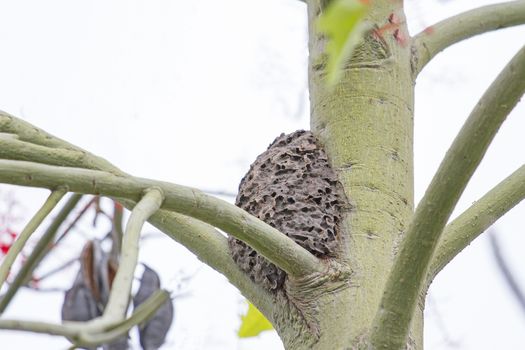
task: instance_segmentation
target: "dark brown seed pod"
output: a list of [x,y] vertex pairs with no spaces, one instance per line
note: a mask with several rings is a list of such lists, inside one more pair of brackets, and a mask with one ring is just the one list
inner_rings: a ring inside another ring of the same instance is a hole
[[[338,228],[343,202],[341,198],[343,192],[335,174],[328,162],[326,154],[313,134],[307,131],[298,131],[287,135],[283,134],[274,141],[265,152],[258,156],[241,182],[236,200],[236,205],[281,231],[311,253],[320,258],[336,257],[339,244]],[[229,245],[234,261],[256,282],[271,290],[281,289],[287,275],[240,240],[230,237]]]

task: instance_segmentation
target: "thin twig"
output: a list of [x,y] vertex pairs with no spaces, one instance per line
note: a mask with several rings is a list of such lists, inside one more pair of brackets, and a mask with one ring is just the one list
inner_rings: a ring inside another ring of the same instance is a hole
[[70,327],[66,325],[62,325],[52,324],[46,322],[30,321],[20,320],[0,319],[0,329],[7,330],[29,331],[37,333],[41,333],[45,334],[62,336],[67,337],[73,337],[78,334],[78,330]]
[[126,333],[134,326],[146,321],[155,314],[158,309],[169,297],[169,293],[164,290],[158,290],[147,299],[144,303],[137,307],[131,316],[116,323],[106,329],[99,332],[90,333],[85,326],[91,322],[69,322],[63,325],[52,324],[45,322],[16,320],[0,319],[0,329],[24,331],[29,331],[38,333],[62,336],[66,337],[75,342],[77,346],[94,346],[110,342]]
[[52,276],[64,270],[79,260],[79,259],[80,258],[76,257],[72,259],[71,259],[52,269],[46,272],[35,278],[36,282],[41,282],[47,278]]
[[501,248],[495,233],[490,231],[489,236],[490,242],[495,261],[504,279],[512,294],[520,306],[521,311],[525,313],[525,294],[522,290],[511,271],[507,262],[504,256],[501,251]]
[[30,237],[49,214],[56,206],[60,200],[67,192],[65,188],[59,188],[51,193],[45,202],[35,215],[31,219],[10,248],[1,265],[0,266],[0,289],[8,276],[8,275],[12,265]]
[[11,283],[7,291],[0,299],[0,314],[3,313],[20,287],[30,280],[32,273],[46,254],[47,248],[51,243],[56,234],[56,233],[67,217],[73,210],[82,197],[80,194],[73,194],[68,200],[64,206],[59,212],[33,249],[13,281]]
[[29,285],[24,287],[25,288],[41,293],[66,293],[68,289],[64,288],[56,287],[50,287],[42,288]]
[[115,326],[101,333],[93,333],[81,332],[79,338],[80,343],[83,345],[99,345],[104,343],[108,343],[128,333],[128,332],[133,326],[141,324],[148,321],[164,303],[169,297],[169,293],[164,290],[158,290],[151,295],[146,301],[138,306],[134,311],[130,317],[124,320]]
[[114,263],[118,263],[118,257],[120,256],[123,236],[124,235],[122,221],[123,223],[123,208],[121,204],[113,200],[113,207],[112,228],[110,234],[112,245],[111,244],[110,258]]
[[50,245],[50,249],[52,249],[52,247],[57,246],[66,236],[76,225],[78,222],[85,214],[91,207],[95,202],[97,197],[94,197],[83,207],[82,208],[71,222],[58,237],[55,242],[51,247]]
[[431,313],[430,319],[434,321],[438,328],[441,333],[443,341],[445,342],[447,349],[456,349],[460,348],[462,344],[459,340],[454,340],[447,327],[447,323],[446,323],[438,309],[438,305],[434,301],[431,295],[427,295],[427,301],[428,309],[430,309]]

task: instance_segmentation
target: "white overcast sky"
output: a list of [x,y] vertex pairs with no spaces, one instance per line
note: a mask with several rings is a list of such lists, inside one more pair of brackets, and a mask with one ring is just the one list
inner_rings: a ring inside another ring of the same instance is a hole
[[[278,134],[308,127],[306,6],[297,0],[164,0],[136,1],[20,0],[0,2],[0,108],[105,158],[130,173],[200,188],[236,192],[237,184],[252,162]],[[426,311],[426,349],[519,349],[525,344],[525,318],[496,271],[487,241],[480,238],[438,277],[431,289]],[[416,201],[421,197],[449,144],[481,94],[502,67],[525,42],[525,27],[494,32],[454,46],[431,63],[417,81],[415,154],[416,168]],[[186,286],[187,296],[176,300],[176,320],[164,349],[279,349],[283,347],[273,331],[246,342],[236,338],[243,298],[218,274],[203,265],[183,248],[165,237],[145,240],[141,259],[161,271],[164,283],[173,285],[185,275],[195,275]],[[525,162],[525,106],[522,102],[507,120],[460,201],[455,215]],[[525,205],[519,205],[496,225],[504,251],[521,285],[525,288],[524,227]],[[412,33],[450,15],[494,1],[449,0],[407,1],[407,15]],[[35,294],[23,290],[4,316],[59,321],[61,293]],[[68,343],[61,338],[0,331],[1,349],[66,349]],[[47,192],[0,186],[0,199],[12,195],[24,203],[18,213],[27,220],[44,199]],[[70,239],[54,263],[76,253],[80,239]],[[48,287],[69,287],[74,270],[48,282]],[[82,234],[89,235],[90,226],[85,223]]]

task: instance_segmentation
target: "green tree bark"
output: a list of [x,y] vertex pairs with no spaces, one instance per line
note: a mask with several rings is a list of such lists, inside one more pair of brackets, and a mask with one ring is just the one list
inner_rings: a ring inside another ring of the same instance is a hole
[[[309,7],[310,39],[310,68],[311,127],[324,145],[354,210],[344,218],[344,228],[346,247],[345,262],[352,271],[348,289],[337,295],[330,295],[345,312],[344,331],[339,336],[347,347],[359,343],[368,332],[379,304],[396,249],[413,211],[413,103],[414,86],[411,69],[411,54],[402,3],[394,1],[375,1],[367,20],[377,31],[368,33],[345,68],[340,83],[333,88],[328,88],[324,82],[326,54],[323,50],[326,39],[316,33],[312,25],[320,12],[320,2],[314,1]],[[422,310],[418,309],[412,336],[417,348],[422,348]],[[327,349],[334,338],[331,334],[327,345],[318,348]]]

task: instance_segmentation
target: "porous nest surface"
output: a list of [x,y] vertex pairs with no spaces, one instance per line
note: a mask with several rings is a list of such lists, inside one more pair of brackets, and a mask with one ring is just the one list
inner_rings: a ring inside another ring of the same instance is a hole
[[[241,182],[235,204],[285,234],[317,257],[333,257],[337,255],[338,241],[338,226],[343,202],[341,198],[343,192],[334,172],[329,165],[326,154],[313,134],[307,131],[298,131],[287,135],[283,134],[274,141],[265,152],[258,156]],[[287,275],[243,242],[229,236],[229,244],[234,261],[257,283],[270,290],[281,289]]]

